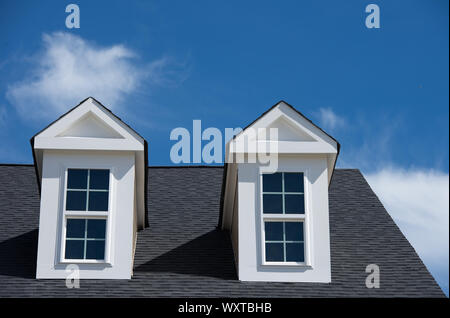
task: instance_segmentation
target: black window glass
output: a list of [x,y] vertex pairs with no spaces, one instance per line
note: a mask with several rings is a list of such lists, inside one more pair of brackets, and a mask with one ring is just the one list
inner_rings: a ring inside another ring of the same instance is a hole
[[88,210],[91,211],[108,211],[108,192],[102,192],[90,191],[89,194],[89,205]]
[[284,250],[283,243],[267,243],[265,244],[266,248],[265,250],[266,256],[266,261],[272,262],[276,261],[280,261],[280,262],[284,261]]
[[303,177],[303,173],[284,173],[285,190],[283,191],[288,192],[304,192]]
[[286,243],[286,261],[289,262],[304,262],[304,244],[302,243]]
[[283,213],[282,200],[282,195],[280,194],[264,194],[263,197],[263,212],[266,213]]
[[86,259],[91,259],[102,260],[104,259],[105,247],[105,241],[103,240],[88,240],[87,242]]
[[67,188],[70,189],[87,189],[87,182],[88,170],[84,169],[68,169],[68,175]]
[[91,189],[97,189],[108,190],[109,188],[109,170],[90,170],[89,187]]
[[88,221],[87,234],[87,238],[105,239],[106,221],[107,220],[100,219],[102,220],[93,219],[89,219]]
[[281,192],[282,190],[282,174],[280,173],[275,173],[273,174],[263,174],[263,192]]
[[285,194],[285,213],[288,214],[304,214],[305,209],[304,204],[304,195],[302,194]]
[[66,210],[73,211],[85,211],[86,207],[87,191],[72,191],[68,190],[67,192],[66,201]]
[[85,236],[85,219],[67,219],[66,232],[66,237],[69,238],[84,238]]
[[265,240],[268,241],[283,241],[283,222],[265,222]]
[[285,222],[285,235],[286,241],[303,241],[303,222]]
[[82,240],[66,240],[65,254],[65,258],[68,259],[83,259],[84,257],[84,241]]

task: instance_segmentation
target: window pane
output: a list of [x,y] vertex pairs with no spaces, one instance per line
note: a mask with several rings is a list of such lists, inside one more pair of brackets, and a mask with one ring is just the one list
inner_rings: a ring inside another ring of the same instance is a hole
[[302,194],[286,194],[285,197],[285,213],[288,214],[304,214],[304,209],[305,211],[304,204],[304,195]]
[[95,238],[104,239],[105,237],[106,224],[106,220],[102,220],[90,219],[88,220],[87,231],[87,237],[90,238]]
[[89,188],[92,189],[101,189],[108,190],[109,188],[109,170],[90,170]]
[[285,222],[285,235],[286,241],[303,241],[303,222]]
[[88,210],[91,211],[108,211],[108,192],[94,192],[90,191],[89,194],[89,206]]
[[66,237],[69,238],[84,238],[85,236],[85,219],[67,219],[66,230]]
[[87,191],[67,191],[66,204],[66,210],[77,211],[85,211],[86,209],[86,199]]
[[88,171],[84,169],[68,169],[68,175],[67,188],[72,189],[87,189],[87,177]]
[[283,222],[265,222],[265,240],[268,241],[283,241]]
[[84,241],[82,240],[66,240],[65,254],[65,258],[68,259],[83,259],[84,249]]
[[103,240],[96,241],[98,240],[94,241],[87,241],[86,259],[93,259],[102,260],[104,259],[105,245],[105,241]]
[[263,212],[266,213],[282,213],[282,195],[274,194],[264,194],[263,197]]
[[282,190],[282,174],[280,173],[275,173],[273,174],[263,174],[263,192],[281,192]]
[[286,243],[286,261],[295,262],[304,262],[304,244],[302,243]]
[[265,250],[266,256],[266,261],[284,261],[284,252],[283,243],[267,243],[265,244],[266,248],[266,252]]
[[285,192],[304,192],[303,179],[303,173],[285,173],[284,176],[285,188]]

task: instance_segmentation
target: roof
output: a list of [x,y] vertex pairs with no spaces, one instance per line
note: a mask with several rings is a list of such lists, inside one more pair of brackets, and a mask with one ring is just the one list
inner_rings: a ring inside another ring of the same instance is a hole
[[[138,237],[133,276],[132,280],[82,280],[80,289],[67,289],[64,280],[35,280],[39,210],[39,197],[33,165],[0,165],[0,251],[0,297],[63,297],[78,296],[115,297],[329,297],[446,297],[414,250],[384,208],[359,171],[351,169],[336,169],[330,188],[330,231],[332,284],[306,283],[241,282],[237,279],[229,234],[216,228],[219,213],[223,167],[149,167],[148,172],[148,206],[150,227],[138,233]],[[365,285],[365,267],[372,263],[379,264],[381,275],[381,289],[367,289]]]

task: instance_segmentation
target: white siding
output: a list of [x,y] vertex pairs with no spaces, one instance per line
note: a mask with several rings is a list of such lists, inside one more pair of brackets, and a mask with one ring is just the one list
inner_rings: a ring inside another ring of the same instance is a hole
[[60,264],[60,244],[62,225],[62,211],[64,192],[64,172],[66,168],[83,166],[95,168],[102,167],[108,168],[112,167],[113,175],[111,196],[112,202],[107,236],[110,259],[110,264],[79,264],[81,279],[131,279],[134,232],[133,216],[134,212],[135,174],[135,156],[133,152],[77,151],[45,150],[43,162],[41,203],[40,212],[38,256],[36,278],[67,278],[65,270],[67,264]]
[[327,283],[331,282],[328,195],[328,182],[327,159],[325,155],[287,155],[279,157],[279,171],[308,171],[307,178],[308,195],[309,213],[307,223],[308,229],[305,233],[311,261],[311,267],[300,266],[272,265],[262,265],[261,207],[260,179],[261,167],[257,164],[239,164],[238,171],[238,209],[239,239],[239,279],[243,281],[279,281],[302,282],[320,282]]

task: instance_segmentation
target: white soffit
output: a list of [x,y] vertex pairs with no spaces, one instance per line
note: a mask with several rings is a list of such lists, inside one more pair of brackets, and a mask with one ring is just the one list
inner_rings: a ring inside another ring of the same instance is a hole
[[98,138],[110,138],[123,139],[125,138],[115,130],[108,126],[103,123],[101,119],[90,111],[89,112],[76,121],[67,129],[55,137],[75,137]]
[[[274,121],[267,127],[270,131],[271,128],[276,128],[278,131],[278,141],[296,141],[313,142],[318,141],[314,138],[298,125],[286,116],[282,115]],[[258,140],[276,140],[269,134],[270,139],[264,138],[266,139],[259,138],[260,136],[258,134]]]

